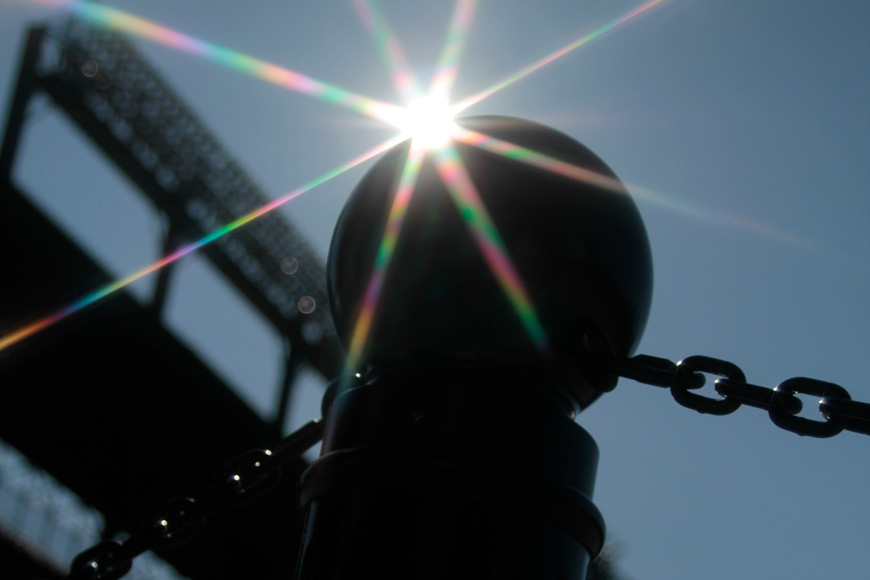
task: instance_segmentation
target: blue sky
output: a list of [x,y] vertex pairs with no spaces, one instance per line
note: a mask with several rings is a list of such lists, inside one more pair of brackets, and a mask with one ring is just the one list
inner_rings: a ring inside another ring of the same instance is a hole
[[[475,106],[468,114],[509,114],[548,124],[573,136],[601,156],[627,184],[666,195],[669,207],[638,199],[652,246],[655,280],[652,311],[639,352],[677,359],[701,353],[737,362],[752,382],[771,387],[792,376],[808,376],[841,384],[858,400],[870,401],[863,365],[870,354],[870,263],[870,74],[870,5],[858,2],[825,3],[669,0],[623,27],[596,40]],[[595,498],[614,540],[622,547],[621,568],[627,577],[639,579],[865,578],[870,566],[870,449],[866,436],[845,433],[827,441],[802,438],[775,428],[762,411],[744,407],[729,417],[702,416],[677,405],[666,391],[623,381],[577,419],[596,439],[602,452]],[[135,43],[266,191],[275,197],[340,164],[390,135],[373,120],[138,39]],[[183,31],[379,99],[396,100],[389,77],[349,1],[248,3],[152,0],[109,4]],[[159,222],[135,191],[86,146],[64,118],[47,107],[30,122],[15,177],[121,277],[156,259]],[[212,358],[229,380],[244,386],[253,407],[268,414],[278,373],[279,347],[271,331],[220,282],[204,261],[192,256],[181,265],[169,304],[169,323]],[[623,0],[577,2],[488,0],[480,2],[463,57],[455,94],[460,98],[495,82],[635,6]],[[453,6],[449,2],[382,0],[382,6],[419,75],[433,70]],[[281,209],[324,256],[343,201],[363,172],[358,169],[315,190]],[[26,23],[58,14],[57,9],[8,0],[0,1],[0,106],[8,103]],[[311,380],[294,419],[315,415],[316,382]],[[132,290],[144,295],[151,289],[147,281]]]

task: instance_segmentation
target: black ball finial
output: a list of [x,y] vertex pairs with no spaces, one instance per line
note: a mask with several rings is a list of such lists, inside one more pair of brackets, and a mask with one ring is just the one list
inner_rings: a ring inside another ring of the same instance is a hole
[[[473,117],[457,120],[459,127],[496,138],[581,169],[567,177],[557,164],[550,169],[462,142],[452,144],[498,232],[496,239],[506,252],[530,304],[510,293],[518,290],[485,259],[478,237],[438,173],[436,151],[426,154],[380,289],[372,289],[370,281],[379,264],[387,220],[410,145],[408,141],[387,152],[368,172],[351,195],[339,219],[328,258],[328,286],[335,327],[349,350],[355,334],[365,343],[353,365],[363,372],[421,357],[440,358],[511,367],[550,380],[572,394],[581,408],[592,402],[603,389],[582,362],[581,352],[590,348],[610,350],[614,356],[629,356],[638,344],[648,316],[652,290],[652,264],[648,238],[637,207],[609,167],[585,146],[557,131],[536,123],[507,117]],[[368,328],[358,330],[358,321],[375,307]],[[601,178],[578,180],[577,173]],[[544,336],[535,336],[534,328],[542,329]]]

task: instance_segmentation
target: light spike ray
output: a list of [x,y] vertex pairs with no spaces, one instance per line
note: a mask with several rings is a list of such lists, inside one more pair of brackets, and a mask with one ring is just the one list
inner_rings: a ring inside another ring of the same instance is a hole
[[477,0],[457,0],[439,61],[431,83],[429,94],[439,98],[447,99],[453,87],[458,71],[460,58],[475,11]]
[[353,0],[354,5],[364,25],[372,37],[379,53],[392,77],[395,86],[401,98],[406,101],[410,101],[422,95],[422,90],[407,61],[401,45],[383,15],[378,4],[375,0]]
[[380,298],[383,285],[404,221],[407,210],[415,189],[421,165],[426,153],[424,148],[414,147],[412,143],[400,177],[387,220],[383,236],[357,321],[352,334],[348,355],[348,366],[352,367],[360,360]]
[[[486,135],[457,126],[453,139],[457,141],[483,149],[551,172],[619,194],[627,194],[626,185],[615,178],[564,162],[532,150]],[[789,233],[759,222],[727,214],[717,210],[705,209],[682,202],[646,188],[630,185],[632,196],[678,213],[716,225],[726,225],[750,231],[779,241],[797,245],[808,246],[808,242]]]
[[102,287],[48,316],[1,337],[0,338],[0,352],[50,326],[87,306],[96,302],[120,290],[138,280],[176,261],[285,204],[299,196],[397,145],[400,141],[400,137],[394,137],[344,164],[312,180],[288,193],[181,248],[124,278],[117,280]]
[[366,97],[293,71],[244,54],[240,52],[184,34],[172,29],[122,11],[84,0],[29,0],[30,2],[61,7],[97,25],[126,32],[174,49],[204,58],[229,68],[267,81],[285,88],[314,97],[322,101],[347,108],[376,119],[388,122],[396,116],[398,106]]
[[550,63],[625,23],[666,0],[648,0],[625,14],[610,21],[570,43],[516,72],[486,89],[464,99],[454,106],[457,114],[508,86],[535,72]]
[[597,186],[616,193],[625,193],[625,186],[619,180],[551,157],[540,153],[488,135],[457,126],[454,133],[453,138],[457,141],[495,153],[507,158],[523,162],[572,179]]
[[454,147],[446,146],[437,152],[437,164],[438,171],[461,215],[469,229],[483,257],[514,309],[532,341],[541,352],[548,353],[550,349],[547,337],[538,317],[528,291],[509,255],[506,246],[480,196]]

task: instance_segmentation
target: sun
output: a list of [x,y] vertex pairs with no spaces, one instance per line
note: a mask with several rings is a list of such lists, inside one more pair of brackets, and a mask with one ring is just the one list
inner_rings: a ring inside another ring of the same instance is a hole
[[[452,104],[448,100],[456,77],[464,40],[468,32],[477,0],[457,0],[442,54],[427,93],[422,91],[386,23],[363,2],[356,3],[365,22],[371,22],[374,36],[401,96],[407,101],[405,106],[376,100],[208,41],[197,38],[119,10],[87,0],[29,0],[33,2],[62,7],[91,24],[132,34],[202,58],[334,105],[348,108],[394,127],[398,130],[396,135],[366,152],[169,254],[126,277],[105,285],[52,314],[4,335],[0,333],[0,352],[91,304],[168,265],[277,208],[308,191],[385,152],[407,139],[412,140],[407,173],[408,179],[405,195],[397,198],[406,205],[408,196],[413,193],[413,179],[427,153],[434,153],[457,187],[469,196],[474,196],[473,186],[464,175],[464,169],[453,161],[457,158],[450,142],[456,141],[480,147],[552,170],[563,171],[564,165],[539,154],[464,129],[455,122],[456,115],[659,4],[665,0],[649,0],[625,14],[610,21],[487,88]],[[589,180],[588,174],[577,175],[576,168],[568,168],[570,174]],[[401,215],[401,203],[395,212]]]
[[444,96],[429,94],[413,100],[404,108],[397,113],[397,117],[393,122],[400,130],[402,135],[413,140],[414,145],[427,150],[436,150],[448,144],[457,131],[457,126],[454,121],[455,111],[449,104],[448,99]]

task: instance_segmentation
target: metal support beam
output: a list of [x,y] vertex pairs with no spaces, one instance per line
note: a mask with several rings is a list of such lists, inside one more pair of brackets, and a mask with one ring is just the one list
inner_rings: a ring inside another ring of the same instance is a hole
[[23,57],[19,67],[18,78],[15,91],[8,111],[0,155],[0,181],[11,181],[11,172],[17,152],[29,102],[38,88],[36,76],[36,63],[39,56],[45,30],[39,29],[31,29],[28,34]]
[[[152,310],[158,318],[162,317],[164,309],[170,281],[175,269],[175,262],[165,266],[158,271],[153,290],[150,306]],[[164,231],[161,249],[161,257],[169,254],[177,248],[182,237],[179,232],[177,227],[169,216],[164,216]]]
[[283,431],[284,422],[285,423],[294,384],[299,371],[305,360],[305,356],[300,349],[293,346],[290,340],[285,338],[283,342],[284,344],[284,371],[280,388],[276,414],[273,424],[279,431]]
[[[171,223],[193,239],[207,235],[272,200],[229,155],[192,112],[122,36],[72,18],[30,34],[32,55],[22,64],[28,75],[10,120],[20,125],[29,92],[41,90],[125,173]],[[303,315],[298,308],[299,299],[312,299],[319,305],[327,304],[324,265],[289,221],[273,212],[263,216],[200,250],[277,330],[303,352],[309,365],[330,380],[339,373],[344,357],[328,308],[322,307]],[[6,138],[13,145],[21,126],[12,126]],[[6,162],[10,167],[15,148],[9,146]]]

